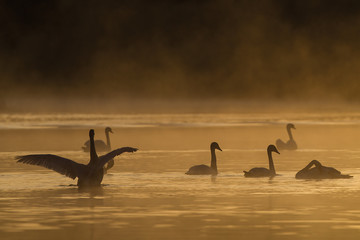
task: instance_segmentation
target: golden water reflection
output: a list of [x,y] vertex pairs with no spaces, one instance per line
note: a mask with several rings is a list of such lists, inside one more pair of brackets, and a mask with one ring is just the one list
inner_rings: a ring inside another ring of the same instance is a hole
[[[104,178],[102,190],[79,193],[74,181],[49,170],[34,166],[17,164],[13,158],[18,155],[45,152],[59,155],[81,162],[88,162],[88,155],[79,150],[88,133],[82,129],[65,129],[0,130],[6,135],[8,144],[2,145],[4,151],[0,153],[0,239],[56,239],[240,239],[357,239],[360,234],[360,153],[360,134],[348,135],[360,130],[360,125],[338,124],[306,124],[297,126],[296,136],[300,149],[294,152],[283,152],[275,158],[275,168],[280,175],[274,178],[252,179],[244,178],[242,171],[257,166],[267,166],[265,147],[283,132],[283,127],[275,124],[256,126],[198,127],[172,127],[114,128],[113,146],[129,145],[139,147],[139,152],[118,157],[114,167]],[[295,180],[295,173],[313,159],[317,159],[326,165],[336,167],[345,174],[354,175],[353,179],[321,180]],[[209,143],[213,140],[218,141],[225,151],[218,153],[218,166],[220,174],[216,177],[204,176],[189,176],[184,174],[190,166],[203,163],[209,164]],[[35,132],[40,134],[30,147],[19,141],[19,151],[12,151],[10,144],[16,142],[22,132],[28,138]],[[51,136],[57,136],[58,145],[46,139]],[[43,143],[39,148],[37,143]]]

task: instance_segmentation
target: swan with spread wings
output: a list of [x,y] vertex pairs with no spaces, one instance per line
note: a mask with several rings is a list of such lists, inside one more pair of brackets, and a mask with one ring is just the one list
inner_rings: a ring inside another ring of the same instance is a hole
[[57,172],[73,179],[78,178],[77,184],[79,188],[88,187],[97,187],[101,186],[102,181],[104,173],[104,165],[112,159],[117,156],[125,152],[135,152],[139,149],[130,147],[125,147],[119,148],[99,157],[96,152],[94,141],[94,136],[95,134],[93,129],[89,130],[90,144],[90,161],[87,165],[75,162],[69,159],[61,157],[56,155],[48,154],[26,155],[16,157],[17,162],[33,165],[43,166],[44,167],[53,170]]

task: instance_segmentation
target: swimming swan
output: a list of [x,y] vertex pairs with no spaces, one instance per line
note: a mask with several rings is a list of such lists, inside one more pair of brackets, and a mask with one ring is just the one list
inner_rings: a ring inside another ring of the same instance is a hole
[[215,149],[222,151],[222,150],[216,142],[212,142],[210,146],[211,154],[211,165],[210,167],[206,165],[197,165],[190,168],[185,174],[190,175],[216,175],[218,174],[217,167],[215,151]]
[[277,149],[274,145],[269,145],[267,149],[268,156],[269,162],[269,169],[265,168],[253,168],[249,171],[244,171],[244,176],[247,177],[271,177],[276,176],[276,172],[275,170],[273,161],[272,156],[272,152],[276,152],[276,153],[280,154]]
[[[109,133],[113,133],[112,129],[110,127],[106,127],[105,130],[105,134],[107,143],[101,140],[95,140],[95,148],[96,148],[98,152],[104,152],[111,151],[111,147]],[[84,152],[90,152],[90,142],[89,140],[85,142],[83,147],[82,148]]]
[[[295,177],[298,179],[331,179],[346,178],[350,178],[353,176],[348,175],[344,175],[339,171],[334,168],[330,167],[323,166],[320,162],[316,160],[312,160],[306,167],[298,172]],[[314,166],[314,167],[311,166],[315,165]]]
[[92,128],[89,132],[90,140],[90,162],[86,165],[79,163],[73,161],[56,155],[48,154],[29,155],[19,156],[16,157],[17,161],[22,163],[42,166],[46,168],[51,169],[57,172],[73,179],[78,178],[77,184],[79,188],[88,187],[99,187],[102,181],[104,173],[103,167],[108,161],[121,154],[125,152],[136,152],[138,148],[126,147],[120,148],[112,151],[102,156],[98,157],[95,149],[94,138],[94,131]]
[[297,145],[293,138],[292,134],[291,129],[296,129],[294,125],[295,124],[290,123],[286,126],[289,137],[290,138],[286,143],[281,140],[282,139],[277,139],[276,141],[276,145],[279,150],[295,150],[297,149]]

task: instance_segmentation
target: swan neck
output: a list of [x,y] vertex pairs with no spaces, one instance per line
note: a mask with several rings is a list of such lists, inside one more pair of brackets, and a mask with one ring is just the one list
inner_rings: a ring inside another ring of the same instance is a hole
[[314,164],[317,168],[321,168],[322,167],[321,163],[315,160],[311,161],[303,170],[309,170]]
[[94,138],[93,136],[90,136],[90,164],[94,164],[97,162],[95,162],[98,157],[96,151],[95,147]]
[[287,130],[290,140],[293,140],[293,134],[292,136],[291,128],[287,128]]
[[109,131],[105,131],[105,132],[107,143],[108,148],[111,149],[110,137],[109,136]]
[[215,149],[213,148],[211,148],[211,168],[215,170],[217,173],[217,165],[216,158]]
[[268,151],[269,166],[269,170],[272,171],[275,175],[275,169],[272,156],[272,151]]

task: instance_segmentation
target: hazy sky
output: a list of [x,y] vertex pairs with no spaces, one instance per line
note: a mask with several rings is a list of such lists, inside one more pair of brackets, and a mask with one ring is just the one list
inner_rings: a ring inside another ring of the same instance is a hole
[[37,0],[3,0],[0,5],[0,89],[2,96],[23,94],[30,95],[41,94],[45,95],[146,97],[177,98],[292,98],[323,97],[351,99],[359,99],[360,45],[360,1],[355,0],[329,1],[304,0],[242,1],[145,1],[125,1],[111,0],[107,1]]

